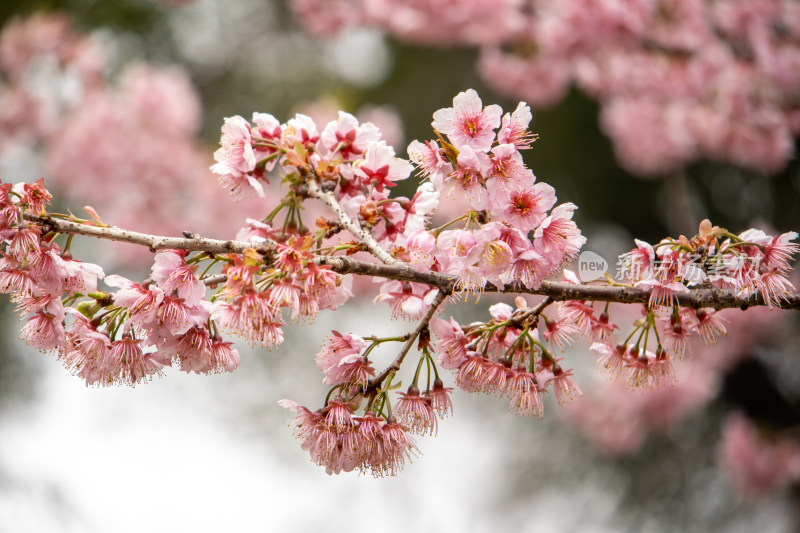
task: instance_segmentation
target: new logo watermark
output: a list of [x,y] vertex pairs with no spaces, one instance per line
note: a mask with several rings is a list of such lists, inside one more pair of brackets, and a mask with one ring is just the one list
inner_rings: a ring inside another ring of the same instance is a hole
[[608,264],[606,260],[598,254],[591,251],[584,251],[579,256],[577,262],[578,276],[581,281],[587,282],[603,278],[608,270]]

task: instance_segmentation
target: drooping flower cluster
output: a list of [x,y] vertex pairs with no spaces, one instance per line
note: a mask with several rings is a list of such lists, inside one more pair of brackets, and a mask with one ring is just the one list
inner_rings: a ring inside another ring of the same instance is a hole
[[0,255],[0,287],[18,303],[18,314],[28,319],[20,335],[27,343],[45,352],[53,351],[69,370],[91,384],[108,385],[117,383],[134,384],[144,381],[174,361],[179,361],[183,370],[201,372],[236,369],[239,362],[239,353],[226,342],[206,329],[211,304],[205,298],[206,288],[186,262],[183,253],[170,251],[157,254],[150,283],[138,284],[117,275],[105,277],[106,284],[119,289],[114,294],[97,291],[97,282],[105,276],[100,266],[75,260],[57,244],[43,226],[24,223],[22,213],[41,214],[50,195],[40,181],[32,186],[3,184],[1,229],[3,239]]
[[[542,394],[552,389],[558,402],[563,404],[580,395],[580,389],[573,379],[571,370],[563,368],[543,343],[548,341],[553,349],[562,350],[565,343],[571,342],[571,335],[577,332],[573,325],[563,320],[552,321],[527,309],[524,299],[520,298],[516,310],[506,304],[500,303],[489,307],[493,320],[486,323],[474,323],[463,327],[454,320],[431,319],[431,329],[438,339],[439,363],[443,368],[457,370],[456,380],[459,387],[468,392],[492,394],[509,397],[509,409],[521,416],[543,416]],[[542,330],[545,341],[540,341],[538,325]],[[540,318],[546,323],[543,329],[539,324]]]
[[[794,287],[788,279],[791,269],[789,263],[798,250],[795,231],[773,236],[755,228],[735,235],[704,220],[700,225],[698,234],[692,238],[665,239],[656,246],[637,240],[635,249],[619,258],[620,276],[637,287],[645,288],[650,291],[650,298],[633,330],[624,342],[616,345],[610,337],[599,339],[590,348],[600,354],[597,365],[614,379],[620,379],[633,388],[651,388],[664,383],[673,383],[675,379],[672,361],[683,357],[690,352],[690,340],[696,336],[707,346],[726,333],[725,322],[714,309],[681,307],[679,298],[688,295],[692,288],[714,288],[730,290],[738,297],[744,299],[757,297],[768,306],[777,306],[794,292]],[[575,301],[561,305],[577,309]],[[581,319],[575,315],[578,324]]]
[[[721,310],[716,318],[724,323],[727,332],[712,345],[694,351],[694,357],[674,365],[676,382],[668,386],[660,386],[643,392],[632,390],[625,371],[619,375],[619,380],[595,379],[593,383],[584,382],[585,400],[568,405],[567,419],[604,453],[616,456],[630,455],[639,451],[650,434],[669,434],[692,416],[715,400],[730,370],[755,355],[755,347],[758,339],[772,339],[790,317],[788,311],[777,311],[768,307],[755,307],[744,311],[734,308]],[[640,306],[627,306],[613,303],[611,307],[618,323],[628,322],[641,316]],[[706,341],[694,335],[689,344],[695,346]]]
[[[429,435],[436,433],[439,420],[452,414],[451,388],[444,386],[429,351],[427,333],[420,339],[422,353],[413,382],[405,393],[400,393],[393,399],[390,385],[393,373],[384,385],[385,376],[375,379],[375,371],[370,356],[373,349],[385,342],[405,340],[405,337],[369,338],[369,344],[361,337],[352,333],[343,334],[334,331],[314,358],[324,376],[323,383],[333,386],[328,396],[336,392],[334,399],[326,402],[326,406],[314,412],[290,400],[278,402],[282,407],[297,412],[295,434],[301,441],[302,448],[310,453],[313,461],[325,467],[329,474],[357,469],[370,472],[376,476],[397,473],[417,449],[410,434]],[[427,368],[427,386],[421,391],[419,385],[422,368]],[[362,416],[354,416],[364,398],[368,399]]]
[[20,338],[41,351],[54,352],[68,369],[92,385],[135,384],[146,380],[174,362],[179,363],[182,370],[203,373],[235,369],[239,363],[238,351],[216,333],[216,327],[209,321],[212,304],[206,298],[206,286],[196,276],[194,266],[188,264],[183,251],[165,251],[157,253],[150,280],[140,285],[116,274],[105,277],[106,286],[118,289],[112,293],[97,290],[98,280],[105,278],[103,270],[97,265],[76,260],[55,241],[57,234],[38,222],[25,222],[23,214],[46,215],[45,208],[51,197],[40,181],[34,184],[1,184],[0,205],[0,291],[11,295],[20,316],[27,319]]
[[416,446],[407,429],[391,416],[387,418],[377,416],[371,410],[359,417],[353,415],[356,406],[340,397],[336,397],[323,408],[313,412],[289,400],[279,402],[282,407],[298,412],[294,420],[296,437],[300,439],[302,448],[310,453],[313,461],[320,466],[324,466],[329,474],[354,471],[369,472],[378,477],[386,475],[396,475],[415,454]]
[[366,347],[365,341],[357,335],[349,333],[343,335],[334,331],[323,349],[315,357],[315,361],[325,376],[323,382],[328,385],[349,385],[366,390],[370,378],[376,373],[370,361],[362,352]]

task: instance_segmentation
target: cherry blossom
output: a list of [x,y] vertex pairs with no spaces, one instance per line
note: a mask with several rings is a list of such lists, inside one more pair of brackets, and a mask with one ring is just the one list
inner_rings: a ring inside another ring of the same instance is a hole
[[441,133],[446,134],[452,143],[459,149],[467,146],[476,151],[486,152],[491,146],[495,138],[494,130],[500,125],[502,110],[498,105],[492,105],[483,108],[481,100],[476,91],[471,89],[458,95],[453,100],[453,107],[440,110],[434,113],[433,128]]

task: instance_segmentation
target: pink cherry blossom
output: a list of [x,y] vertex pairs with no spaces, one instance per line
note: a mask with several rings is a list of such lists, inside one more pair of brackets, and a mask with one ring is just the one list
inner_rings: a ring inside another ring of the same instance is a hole
[[119,373],[119,380],[123,383],[132,385],[141,382],[154,374],[159,373],[162,367],[153,357],[153,354],[144,353],[139,345],[143,341],[139,339],[135,339],[130,336],[123,336],[123,338],[112,342],[111,347],[110,359],[114,367]]
[[424,182],[418,187],[416,192],[411,200],[408,204],[401,204],[407,212],[406,218],[404,222],[403,232],[407,235],[411,233],[425,228],[430,217],[438,207],[440,202],[440,191],[434,189],[433,185],[428,182]]
[[528,186],[532,184],[535,180],[532,172],[525,167],[521,155],[513,144],[501,144],[494,147],[491,152],[492,162],[492,167],[488,174],[488,178],[492,178],[491,185],[498,181],[505,187],[517,185]]
[[517,150],[530,148],[536,137],[527,130],[532,119],[530,107],[524,102],[520,102],[513,113],[507,113],[503,116],[501,126],[497,136],[499,145],[512,144]]
[[168,295],[174,291],[189,306],[197,305],[205,296],[206,288],[202,281],[196,279],[194,270],[187,265],[184,252],[175,250],[168,250],[157,253],[154,258],[154,264],[152,268],[152,278]]
[[234,371],[239,365],[241,361],[241,357],[237,349],[232,347],[233,343],[224,341],[219,337],[213,337],[209,352],[209,357],[208,362],[204,368],[200,371],[204,373],[225,371],[230,372]]
[[[341,157],[345,160],[356,160],[362,158],[368,147],[371,143],[379,142],[381,135],[377,127],[371,123],[359,124],[358,120],[351,114],[339,111],[338,120],[328,123],[320,135],[320,145],[327,150]],[[395,156],[392,149],[391,157]]]
[[574,258],[586,241],[572,219],[574,211],[578,207],[571,203],[566,203],[558,206],[541,223],[536,229],[534,235],[534,243],[538,252],[543,254],[551,252],[563,258]]
[[66,341],[65,330],[62,322],[63,316],[59,317],[51,313],[40,310],[32,315],[20,331],[20,338],[29,345],[43,352],[64,348]]
[[[269,292],[257,292],[251,289],[229,302],[217,300],[213,305],[212,318],[219,321],[222,327],[242,337],[251,343],[269,347],[277,346],[283,342],[283,335],[281,327],[283,323],[280,311],[272,301]],[[189,329],[192,325],[188,318],[185,323],[186,329],[182,333]]]
[[617,379],[622,375],[628,356],[626,346],[622,345],[614,347],[606,343],[600,342],[595,342],[589,348],[601,354],[596,363],[597,367],[603,371],[607,372],[613,379]]
[[214,157],[217,163],[212,167],[212,171],[218,174],[240,176],[255,170],[256,159],[252,144],[250,125],[242,116],[227,117],[222,128],[221,147],[215,152]]
[[273,169],[277,161],[275,155],[277,152],[277,145],[280,141],[283,134],[283,128],[279,121],[272,114],[265,113],[253,112],[252,121],[254,125],[251,129],[251,136],[254,155],[257,162],[264,161],[265,172]]
[[490,371],[493,370],[493,363],[487,358],[474,352],[467,352],[463,362],[458,368],[456,376],[456,382],[459,388],[470,393],[493,391],[492,385],[495,374]]
[[431,177],[432,182],[437,176],[440,183],[445,174],[449,173],[452,168],[445,158],[441,148],[436,141],[426,141],[424,144],[417,140],[413,140],[408,146],[407,151],[410,159],[420,170],[423,175],[427,177]]
[[439,418],[445,418],[453,414],[453,405],[451,395],[453,388],[445,387],[441,379],[436,378],[432,389],[425,391],[425,396],[430,400],[432,408]]
[[622,277],[632,281],[637,281],[651,278],[654,273],[654,269],[655,253],[651,245],[643,241],[636,239],[635,241],[637,248],[620,256],[620,267],[619,272]]
[[325,375],[324,383],[331,385],[336,385],[350,382],[355,383],[365,383],[365,376],[353,372],[360,369],[352,365],[361,365],[364,358],[361,354],[366,347],[365,341],[357,335],[349,333],[343,335],[334,331],[323,346],[322,350],[315,355],[315,362]]
[[438,346],[440,354],[438,360],[444,369],[458,369],[466,359],[468,351],[467,348],[471,340],[465,335],[461,327],[455,320],[451,318],[447,321],[437,318],[433,318],[430,322],[430,329],[439,340]]
[[363,160],[355,164],[355,174],[361,181],[362,185],[375,187],[378,191],[382,191],[384,187],[393,187],[397,181],[405,180],[414,168],[406,161],[396,158],[394,150],[383,141],[366,143],[366,152]]
[[481,100],[476,91],[470,89],[456,96],[453,101],[453,107],[442,109],[434,113],[432,127],[441,133],[446,134],[451,142],[460,150],[466,145],[476,151],[486,152],[490,149],[495,137],[494,129],[500,126],[502,110],[498,105],[491,105],[483,108]]
[[109,275],[104,280],[107,286],[120,288],[113,296],[114,304],[128,309],[131,321],[138,326],[148,328],[155,324],[159,308],[164,298],[164,291],[156,285],[152,284],[145,286],[140,285],[118,275]]
[[564,351],[565,347],[574,343],[575,341],[573,337],[578,331],[577,327],[573,324],[569,322],[560,320],[551,320],[544,316],[546,326],[543,332],[544,340],[550,342],[553,347],[560,351]]
[[320,137],[317,126],[311,117],[303,114],[297,114],[294,118],[288,121],[287,126],[284,131],[284,140],[287,144],[292,145],[296,142],[303,144],[308,148],[313,146],[319,141]]
[[729,475],[742,496],[751,500],[766,496],[788,484],[800,480],[800,450],[795,442],[778,437],[771,440],[759,434],[758,429],[741,414],[736,413],[728,417],[724,424],[721,444],[719,450],[719,462]]
[[400,422],[407,426],[411,432],[421,435],[429,434],[432,435],[436,434],[438,426],[437,419],[432,403],[431,399],[426,396],[420,395],[420,391],[416,386],[411,385],[406,393],[400,393],[400,398],[395,407],[394,412]]
[[553,371],[553,377],[551,381],[556,398],[559,404],[563,405],[583,394],[581,390],[572,378],[572,370],[565,370],[556,365]]
[[537,183],[531,187],[530,183],[521,182],[517,183],[510,183],[506,188],[500,181],[494,181],[489,184],[489,203],[492,216],[496,219],[507,223],[525,233],[538,227],[546,219],[546,214],[556,202],[555,192],[552,186],[545,183]]
[[23,268],[21,264],[12,257],[4,254],[0,260],[0,293],[11,294],[22,296],[38,296],[41,292],[32,276],[28,270]]
[[97,281],[104,278],[105,275],[103,270],[99,265],[75,260],[71,260],[63,262],[66,272],[63,282],[65,292],[79,292],[85,294],[97,291]]
[[509,409],[519,416],[533,417],[537,415],[540,419],[543,415],[543,403],[537,387],[535,375],[528,372],[523,369],[516,369],[509,378],[506,393],[510,398]]
[[549,273],[553,265],[550,260],[531,248],[519,252],[516,256],[510,270],[511,278],[518,280],[527,288],[536,288]]
[[487,195],[484,187],[485,177],[489,170],[491,164],[487,155],[481,152],[476,152],[469,146],[462,146],[457,158],[457,165],[452,172],[445,177],[444,182],[445,193],[449,197],[453,196],[466,198],[471,207],[478,209],[485,205]]
[[421,319],[435,297],[438,293],[438,289],[433,289],[429,286],[418,283],[389,280],[381,284],[380,293],[375,297],[374,302],[386,301],[392,308],[392,317],[414,320]]

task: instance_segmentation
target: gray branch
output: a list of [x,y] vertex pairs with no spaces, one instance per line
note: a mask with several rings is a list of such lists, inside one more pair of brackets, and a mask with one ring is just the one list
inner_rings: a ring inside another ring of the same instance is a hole
[[[130,231],[115,227],[100,227],[61,219],[24,214],[26,220],[59,233],[84,235],[93,237],[142,245],[153,251],[169,249],[241,254],[245,249],[252,248],[263,254],[268,264],[274,255],[276,243],[272,241],[259,242],[227,241],[203,238],[194,235],[190,238],[156,236]],[[578,284],[544,280],[537,288],[529,288],[511,283],[499,289],[488,283],[484,288],[484,292],[518,293],[547,296],[556,301],[580,300],[641,304],[649,302],[651,290],[637,287]],[[396,261],[375,243],[377,247],[393,264],[372,263],[346,256],[316,256],[315,264],[330,266],[332,270],[342,275],[349,274],[373,276],[396,280],[420,283],[435,287],[447,294],[455,292],[456,277],[442,273],[430,271],[417,271],[407,264]],[[681,306],[695,308],[745,308],[768,305],[758,293],[747,298],[737,297],[735,291],[713,288],[696,288],[675,296]],[[788,295],[774,308],[800,310],[800,294],[795,292]],[[208,284],[222,283],[225,277],[217,275]]]
[[334,213],[341,224],[345,228],[362,242],[370,253],[376,257],[385,264],[390,265],[398,262],[390,254],[379,245],[370,232],[361,227],[358,223],[353,221],[345,212],[332,193],[322,191],[313,178],[307,181],[308,188],[307,192],[308,196],[319,200],[326,204]]

